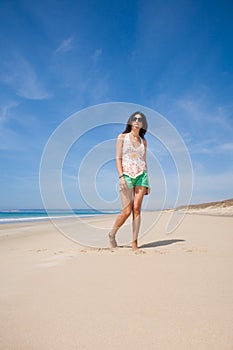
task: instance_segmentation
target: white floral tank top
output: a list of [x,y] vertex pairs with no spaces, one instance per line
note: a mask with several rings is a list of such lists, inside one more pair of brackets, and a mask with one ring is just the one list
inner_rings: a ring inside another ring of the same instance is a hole
[[146,167],[145,161],[144,158],[145,148],[143,142],[141,138],[141,143],[139,146],[135,147],[132,143],[130,139],[130,135],[131,134],[127,133],[124,139],[123,147],[122,152],[122,166],[123,174],[130,176],[131,178],[135,178],[141,174],[142,174]]

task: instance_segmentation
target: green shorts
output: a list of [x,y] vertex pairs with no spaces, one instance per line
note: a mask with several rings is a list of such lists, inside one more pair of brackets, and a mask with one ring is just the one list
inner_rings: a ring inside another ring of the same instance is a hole
[[136,186],[142,186],[148,188],[150,188],[149,183],[148,176],[146,171],[143,172],[143,173],[139,175],[135,178],[133,178],[125,174],[123,174],[125,180],[127,184],[128,188],[134,188]]

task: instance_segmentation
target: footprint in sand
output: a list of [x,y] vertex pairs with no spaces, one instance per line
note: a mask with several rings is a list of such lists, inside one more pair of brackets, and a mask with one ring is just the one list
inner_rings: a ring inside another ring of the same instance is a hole
[[43,267],[51,267],[60,265],[65,262],[63,261],[69,260],[75,257],[75,255],[73,255],[70,253],[66,253],[62,251],[57,251],[59,252],[53,252],[53,254],[46,258],[39,264],[36,266]]
[[141,249],[132,251],[135,255],[140,255],[145,254],[147,253],[143,250],[139,250]]
[[204,249],[193,248],[190,248],[183,250],[188,253],[196,253],[194,252],[199,253],[205,253],[208,251]]
[[37,249],[36,252],[38,253],[47,251],[47,249],[45,248],[41,248],[43,249]]

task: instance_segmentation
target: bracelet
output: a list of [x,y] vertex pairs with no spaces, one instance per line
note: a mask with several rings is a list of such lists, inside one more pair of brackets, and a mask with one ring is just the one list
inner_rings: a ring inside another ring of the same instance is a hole
[[119,179],[123,177],[124,175],[123,174],[119,176]]

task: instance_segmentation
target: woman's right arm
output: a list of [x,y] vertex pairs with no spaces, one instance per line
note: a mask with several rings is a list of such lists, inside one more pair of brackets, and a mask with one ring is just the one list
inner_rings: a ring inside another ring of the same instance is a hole
[[122,152],[125,135],[126,134],[120,134],[117,139],[116,146],[116,166],[119,178],[120,184],[120,189],[123,190],[127,188],[127,185],[125,179],[123,175],[122,162]]
[[116,144],[116,166],[119,177],[123,174],[122,163],[122,151],[124,139],[125,135],[124,134],[120,134],[117,139]]

